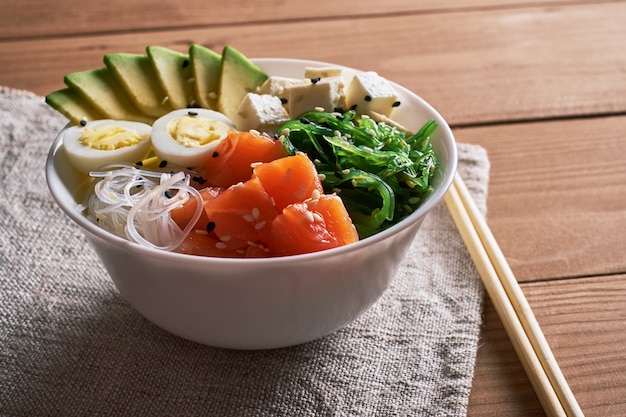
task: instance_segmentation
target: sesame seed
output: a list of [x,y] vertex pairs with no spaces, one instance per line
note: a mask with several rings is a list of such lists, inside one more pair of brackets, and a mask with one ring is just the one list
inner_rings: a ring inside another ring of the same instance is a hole
[[166,198],[171,199],[173,196],[170,190],[166,190],[164,193],[165,197],[168,197]]
[[307,218],[310,223],[314,223],[315,219],[312,212],[308,211],[306,213]]
[[281,103],[284,105],[288,103],[288,99],[283,97],[284,98],[280,98]]
[[311,194],[311,198],[315,199],[319,199],[321,194],[319,190],[315,188]]
[[194,111],[189,111],[187,112],[189,116],[197,116],[198,114],[198,112]]
[[326,110],[322,107],[316,107],[313,109],[319,112],[323,112]]
[[303,191],[294,191],[293,194],[295,198],[301,200],[305,198],[306,196],[305,192]]
[[227,244],[221,241],[215,243],[215,247],[218,249],[225,249],[227,248]]
[[169,96],[165,96],[162,101],[161,104],[162,106],[166,104],[165,103],[169,100]]
[[343,175],[339,172],[336,172],[335,170],[334,175],[335,177],[339,179],[343,179]]
[[339,188],[335,188],[337,187],[333,188],[333,193],[338,194],[339,194],[343,191]]
[[253,168],[254,168],[258,166],[264,164],[261,162],[254,162],[249,165]]
[[362,146],[362,148],[365,152],[372,153],[375,151],[371,148],[366,146]]
[[259,230],[266,226],[266,221],[263,221],[256,223],[254,227],[256,229],[254,230]]
[[220,237],[220,239],[221,241],[226,242],[230,241],[232,238],[231,236],[227,235]]
[[309,199],[311,200],[307,200],[307,206],[309,209],[313,208],[319,203],[319,199]]
[[311,83],[316,84],[322,79],[320,77],[316,77],[314,78],[309,79],[311,80]]
[[358,183],[359,182],[355,179],[353,179],[352,178],[351,183],[354,187],[357,187]]
[[216,152],[215,150],[212,154],[212,157],[215,158],[220,155],[219,154],[217,151]]
[[403,208],[407,213],[411,213],[413,210],[410,206],[406,205],[404,205]]
[[243,217],[245,221],[250,222],[252,222],[256,219],[250,214],[244,214]]
[[84,118],[80,120],[80,126],[84,126],[83,127],[87,125],[87,120]]
[[420,198],[418,197],[412,197],[408,199],[408,202],[411,204],[418,204],[420,202]]
[[258,136],[259,134],[260,136],[260,132],[258,130],[254,129],[250,129],[249,132],[250,133]]
[[285,129],[281,130],[280,134],[286,136],[288,136],[290,132],[290,129],[288,128],[283,128]]
[[211,233],[215,228],[216,226],[215,222],[210,221],[210,222],[207,223],[206,230],[207,233]]
[[368,102],[372,100],[372,97],[370,95],[366,95],[364,98],[364,100]]
[[302,117],[300,120],[301,123],[304,124],[309,124],[311,123],[310,120],[305,117]]
[[185,68],[188,66],[189,66],[190,62],[189,60],[185,59],[182,63],[182,67]]
[[345,175],[346,175],[350,173],[350,169],[346,168],[347,169],[344,169],[340,172]]
[[256,207],[252,209],[252,216],[256,219],[258,219],[260,214],[260,210]]
[[392,105],[392,107],[397,107],[401,105],[401,102],[399,101],[395,101]]
[[318,176],[320,180],[321,181],[327,180],[326,179],[326,175],[322,173],[319,173]]
[[313,216],[314,220],[317,222],[324,222],[324,218],[319,214],[315,212],[314,211]]
[[143,162],[141,161],[139,161],[134,164],[139,167],[143,166]]
[[253,247],[257,247],[260,245],[255,242],[251,241],[247,241],[247,245]]
[[163,168],[166,167],[168,162],[165,160],[161,161],[159,164],[159,168]]

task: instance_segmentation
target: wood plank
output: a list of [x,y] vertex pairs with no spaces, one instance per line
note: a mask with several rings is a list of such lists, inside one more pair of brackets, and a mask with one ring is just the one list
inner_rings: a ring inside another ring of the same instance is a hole
[[[626,365],[624,353],[626,342],[626,275],[620,275],[523,284],[522,287],[564,374],[586,417],[626,416]],[[491,304],[486,302],[484,325],[468,412],[469,417],[524,416],[545,416],[542,411],[522,368]]]
[[608,117],[495,126],[454,130],[458,141],[480,144],[486,148],[491,162],[487,220],[519,282],[556,278],[623,273],[626,269],[626,144],[623,137],[626,116]]
[[[231,25],[236,23],[298,21],[314,19],[385,14],[438,12],[463,9],[511,6],[522,4],[519,0],[455,0],[442,3],[438,0],[425,0],[418,2],[411,0],[390,0],[383,2],[375,0],[349,0],[345,1],[321,0],[303,6],[301,2],[286,1],[254,2],[247,0],[231,0],[227,1],[181,0],[174,2],[165,2],[157,0],[96,0],[78,5],[75,0],[60,0],[52,2],[45,0],[4,2],[2,24],[0,28],[0,39],[36,38],[55,36],[153,30],[207,26]],[[569,0],[544,0],[545,4],[567,3]]]
[[468,417],[545,417],[546,415],[520,362],[496,312],[488,297],[485,303],[483,325],[477,356],[473,384],[468,407]]
[[323,60],[376,71],[416,92],[434,105],[453,124],[463,124],[601,113],[626,112],[626,91],[623,41],[626,37],[626,2],[539,8],[519,8],[473,12],[453,12],[442,14],[424,14],[277,23],[270,28],[264,24],[241,25],[236,32],[230,27],[166,31],[74,38],[0,42],[0,54],[4,61],[0,69],[0,84],[29,90],[43,94],[62,87],[62,76],[68,72],[100,66],[103,53],[115,51],[142,52],[146,44],[161,44],[183,50],[191,40],[219,49],[225,44],[231,44],[250,56],[277,56]]

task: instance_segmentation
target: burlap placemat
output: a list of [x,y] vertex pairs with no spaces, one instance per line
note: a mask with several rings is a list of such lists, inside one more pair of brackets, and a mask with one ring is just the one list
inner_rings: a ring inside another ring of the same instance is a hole
[[[161,330],[137,314],[119,294],[80,231],[55,205],[45,184],[44,165],[50,142],[67,121],[45,105],[41,96],[0,87],[0,416],[445,416],[466,416],[481,321],[483,287],[460,237],[443,203],[426,219],[408,256],[391,286],[381,299],[354,323],[320,340],[289,348],[264,351],[227,351],[189,342]],[[460,172],[484,212],[490,163],[484,150],[477,146],[460,144]]]

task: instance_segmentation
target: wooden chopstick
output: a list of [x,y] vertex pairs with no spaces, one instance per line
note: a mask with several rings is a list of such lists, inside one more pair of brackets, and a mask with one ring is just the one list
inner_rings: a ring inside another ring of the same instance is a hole
[[497,243],[458,172],[449,190],[444,199],[451,215],[461,235],[476,266],[478,272],[518,356],[542,405],[548,416],[584,416],[557,363],[530,306]]

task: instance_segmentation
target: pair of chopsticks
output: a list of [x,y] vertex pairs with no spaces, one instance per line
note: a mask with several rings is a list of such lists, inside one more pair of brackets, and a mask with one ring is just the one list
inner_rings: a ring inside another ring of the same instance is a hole
[[543,407],[548,416],[584,416],[567,383],[556,361],[537,321],[517,281],[503,255],[484,218],[479,211],[460,175],[457,173],[444,200],[476,266],[479,274],[518,356]]

